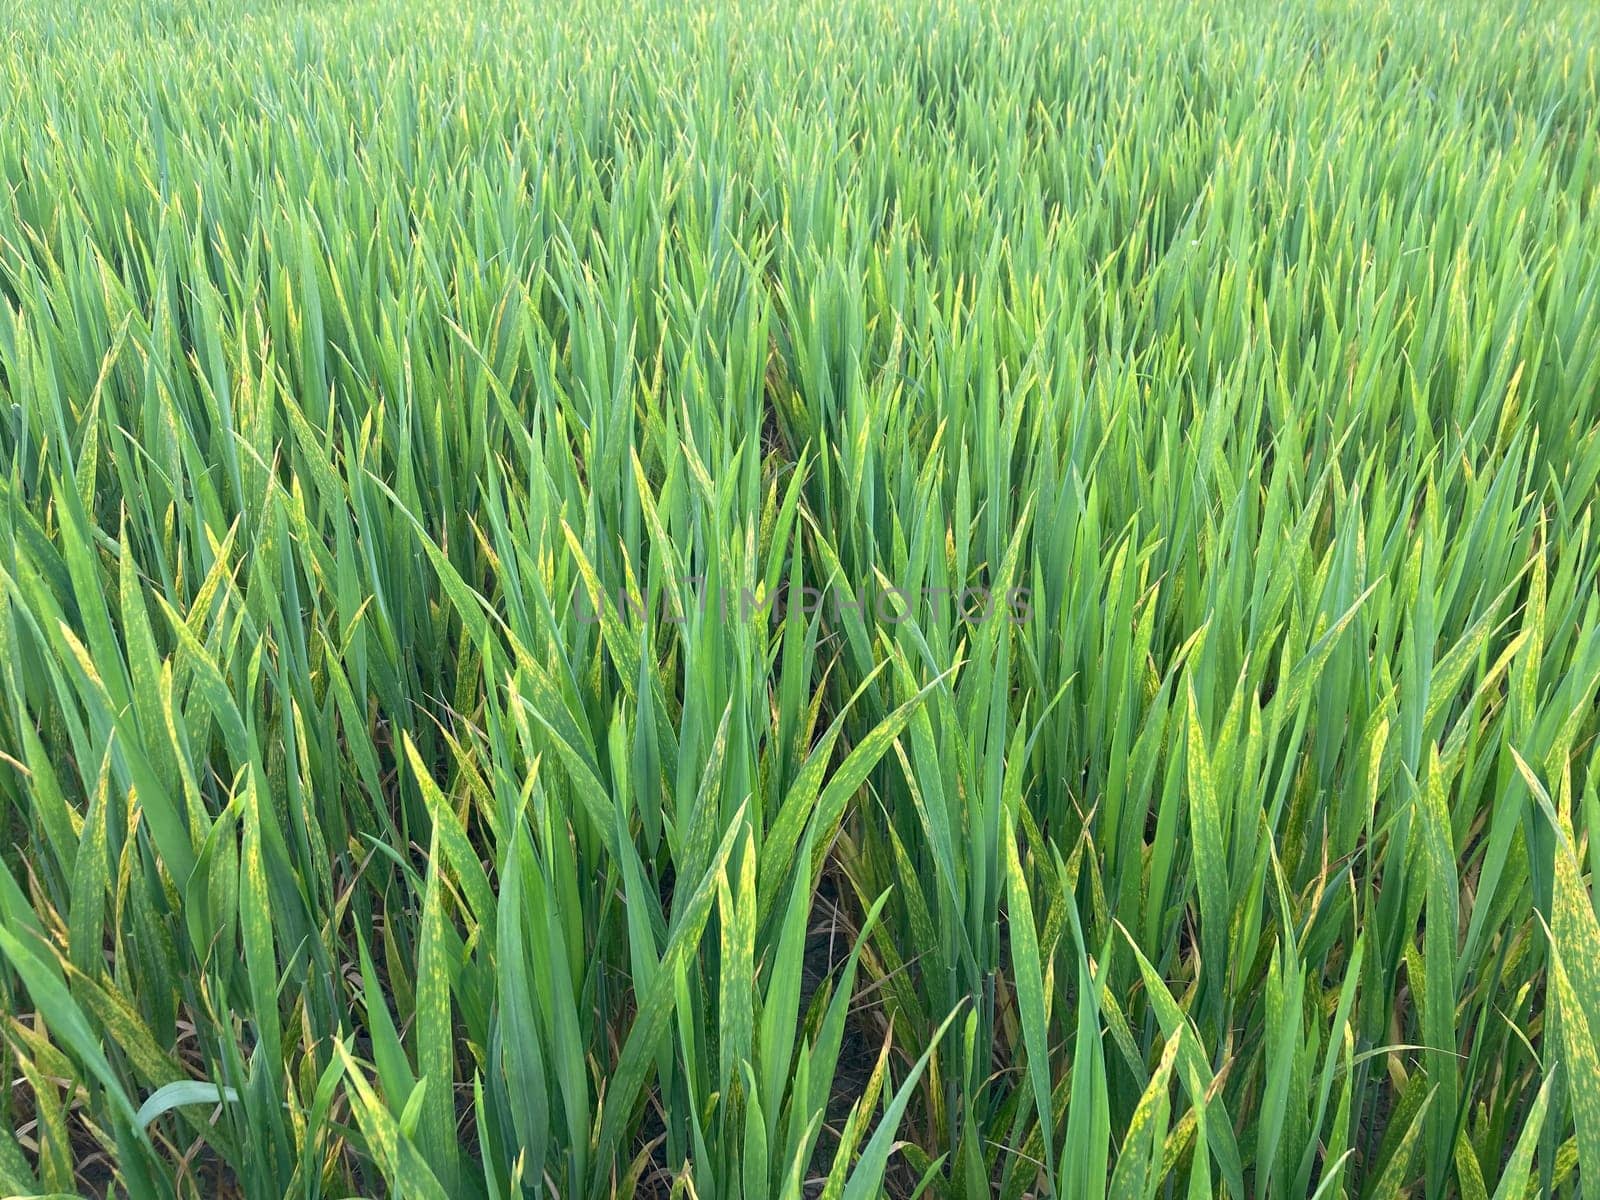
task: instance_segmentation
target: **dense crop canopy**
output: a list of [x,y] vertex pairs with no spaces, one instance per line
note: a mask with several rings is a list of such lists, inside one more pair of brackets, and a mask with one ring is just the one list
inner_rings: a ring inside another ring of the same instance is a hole
[[1576,1198],[1600,1185],[1600,738],[1600,10],[1587,0],[1020,0],[643,1],[11,0],[0,25],[0,1124],[0,1195],[812,1198]]

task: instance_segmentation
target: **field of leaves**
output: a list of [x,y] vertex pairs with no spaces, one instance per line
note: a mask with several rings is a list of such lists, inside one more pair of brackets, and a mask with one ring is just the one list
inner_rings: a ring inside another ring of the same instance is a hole
[[1600,704],[1600,9],[1585,0],[1019,0],[565,3],[416,0],[10,0],[0,20],[0,1168],[0,1194],[156,1197],[679,1198],[1574,1198],[1600,1177]]

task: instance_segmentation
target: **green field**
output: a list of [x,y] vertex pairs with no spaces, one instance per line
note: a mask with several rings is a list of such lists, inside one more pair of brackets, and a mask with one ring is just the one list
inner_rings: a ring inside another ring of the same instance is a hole
[[527,3],[522,0],[9,0],[0,10],[0,1196],[525,1198],[1167,1200],[1578,1199],[1600,1187],[1600,530],[1600,7],[1588,0],[853,0]]

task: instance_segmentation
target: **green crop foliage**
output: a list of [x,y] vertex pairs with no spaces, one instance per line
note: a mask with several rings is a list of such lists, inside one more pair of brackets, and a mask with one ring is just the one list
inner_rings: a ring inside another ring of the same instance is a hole
[[522,1198],[1204,1200],[1582,1197],[1600,1185],[1600,532],[1600,10],[1589,0],[1018,0],[826,0],[528,4],[511,0],[10,0],[0,17],[0,1142],[0,1196]]

